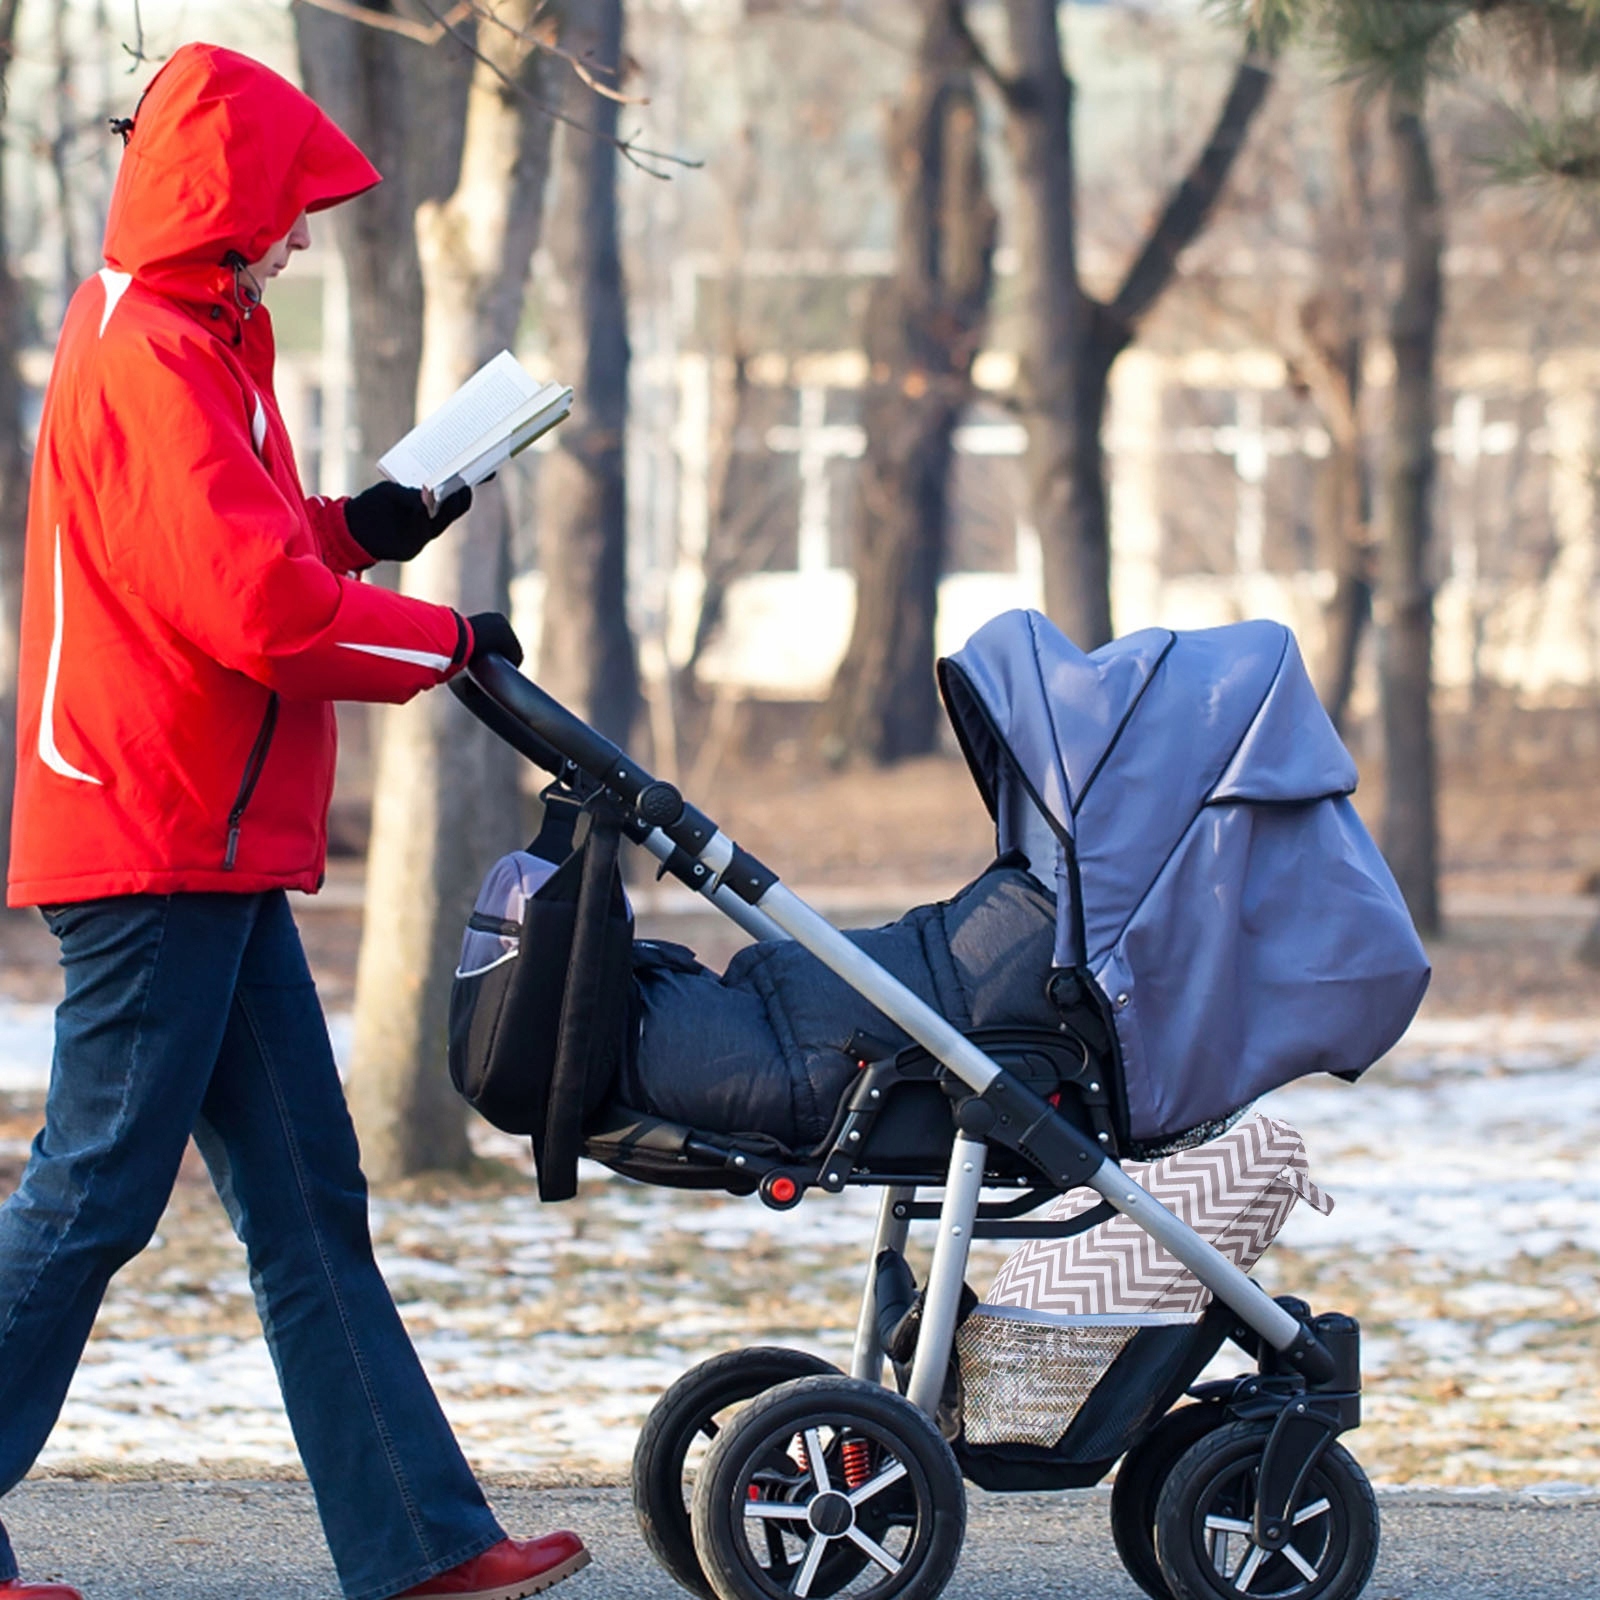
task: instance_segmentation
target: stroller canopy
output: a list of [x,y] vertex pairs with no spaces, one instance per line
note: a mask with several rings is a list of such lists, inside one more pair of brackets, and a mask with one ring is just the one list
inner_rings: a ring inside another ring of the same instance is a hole
[[940,684],[955,731],[997,827],[1000,849],[1024,848],[1035,871],[1057,880],[1056,964],[1087,968],[1110,998],[1124,1060],[1131,1130],[1136,1138],[1161,1138],[1238,1108],[1266,1089],[1310,1070],[1360,1073],[1403,1033],[1426,986],[1428,966],[1393,878],[1346,798],[1356,787],[1357,771],[1315,695],[1290,630],[1265,620],[1188,633],[1146,629],[1086,655],[1039,613],[1014,611],[992,620],[940,666]]

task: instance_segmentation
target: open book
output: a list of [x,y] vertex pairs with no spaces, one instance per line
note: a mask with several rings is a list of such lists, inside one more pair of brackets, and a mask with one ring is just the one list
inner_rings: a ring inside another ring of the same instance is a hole
[[568,415],[574,398],[571,388],[554,382],[539,384],[508,351],[504,350],[476,372],[450,398],[397,442],[378,462],[379,470],[392,481],[429,491],[438,502],[461,488],[477,484]]

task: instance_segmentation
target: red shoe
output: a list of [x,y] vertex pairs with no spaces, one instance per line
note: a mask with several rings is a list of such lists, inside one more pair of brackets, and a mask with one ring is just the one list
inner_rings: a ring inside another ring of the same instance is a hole
[[[589,1564],[591,1557],[577,1534],[563,1530],[528,1541],[504,1539],[475,1557],[404,1591],[396,1600],[520,1600],[554,1586]],[[24,1600],[82,1600],[64,1589],[59,1596],[41,1591],[27,1594]],[[0,1600],[9,1599],[0,1592]]]
[[71,1586],[59,1582],[25,1583],[18,1579],[0,1581],[0,1600],[84,1600],[82,1593]]

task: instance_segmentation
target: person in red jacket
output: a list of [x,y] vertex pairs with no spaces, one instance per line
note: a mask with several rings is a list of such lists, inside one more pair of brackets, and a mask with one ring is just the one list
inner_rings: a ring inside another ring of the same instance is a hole
[[[518,1600],[578,1571],[589,1558],[575,1534],[507,1540],[458,1448],[373,1261],[359,1153],[285,890],[321,886],[334,762],[334,699],[401,702],[444,681],[480,649],[522,659],[514,633],[498,613],[467,617],[356,579],[375,560],[411,558],[468,506],[470,490],[435,508],[416,490],[383,483],[347,501],[305,496],[273,392],[274,343],[263,288],[309,240],[307,216],[371,188],[379,174],[310,99],[259,63],[213,46],[185,45],[154,77],[130,125],[107,225],[104,269],[75,293],[65,317],[39,428],[27,536],[9,904],[39,906],[61,945],[65,979],[45,1121],[17,1190],[0,1209],[0,1496],[26,1474],[52,1429],[110,1276],[151,1238],[192,1132],[247,1252],[257,1304],[342,1587],[348,1599]],[[78,1600],[66,1584],[24,1583],[0,1527],[0,1600]]]

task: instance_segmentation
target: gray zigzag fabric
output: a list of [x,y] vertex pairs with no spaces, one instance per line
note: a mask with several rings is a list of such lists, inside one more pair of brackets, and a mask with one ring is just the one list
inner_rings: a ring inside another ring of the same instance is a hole
[[[1249,1270],[1276,1235],[1299,1198],[1326,1214],[1333,1200],[1311,1181],[1302,1137],[1287,1123],[1256,1113],[1213,1141],[1146,1164],[1128,1164],[1123,1170],[1245,1271]],[[1052,1317],[1164,1314],[1199,1316],[1211,1298],[1210,1291],[1134,1222],[1121,1215],[1071,1239],[1030,1241],[1008,1259],[985,1296],[985,1306],[1018,1308]],[[1065,1220],[1099,1203],[1099,1194],[1084,1189],[1064,1195],[1048,1215]]]

